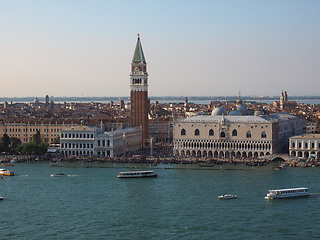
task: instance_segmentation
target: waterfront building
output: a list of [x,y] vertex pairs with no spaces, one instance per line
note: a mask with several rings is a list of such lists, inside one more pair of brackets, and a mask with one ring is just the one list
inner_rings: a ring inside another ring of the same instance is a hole
[[320,159],[320,134],[302,134],[304,135],[299,135],[291,137],[290,136],[289,147],[289,152],[290,156],[294,157],[307,158],[315,158]]
[[130,91],[131,113],[131,127],[142,127],[142,146],[145,147],[145,144],[149,137],[148,128],[149,99],[148,98],[148,80],[147,65],[143,51],[139,35],[138,33],[138,38],[133,58],[131,65],[130,82]]
[[60,132],[65,129],[70,127],[75,126],[75,124],[53,123],[20,123],[10,122],[0,123],[0,138],[6,133],[10,137],[14,137],[20,139],[21,143],[24,144],[32,141],[32,136],[39,131],[42,140],[49,143],[54,143],[59,141]]
[[257,157],[288,151],[288,147],[289,137],[295,135],[305,133],[305,120],[293,115],[285,113],[274,114],[267,116],[255,116],[229,115],[225,115],[225,108],[213,109],[211,116],[200,115],[177,121],[174,125],[173,133],[174,153],[177,156],[218,157],[224,158],[237,157]]
[[142,132],[141,128],[130,128],[120,129],[113,131],[104,131],[104,128],[99,128],[82,125],[78,125],[64,130],[60,132],[60,138],[61,154],[64,156],[105,156],[109,157],[118,156],[124,155],[129,152],[133,152],[138,150],[141,148],[142,140]]

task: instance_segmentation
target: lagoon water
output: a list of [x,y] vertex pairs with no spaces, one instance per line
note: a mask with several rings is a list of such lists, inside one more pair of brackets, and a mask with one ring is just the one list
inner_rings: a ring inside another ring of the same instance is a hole
[[[315,239],[320,238],[319,226],[320,220],[320,168],[289,168],[279,171],[274,171],[275,164],[261,167],[233,166],[223,165],[217,169],[183,166],[161,165],[153,170],[159,174],[158,178],[144,179],[117,179],[116,174],[121,171],[146,168],[144,165],[106,165],[95,168],[86,168],[76,164],[68,167],[50,167],[49,163],[21,163],[7,168],[14,171],[17,175],[0,179],[0,195],[5,198],[0,204],[1,213],[0,224],[1,239]],[[265,200],[264,197],[269,189],[286,188],[293,187],[309,187],[311,197],[280,200]],[[219,200],[217,196],[226,193],[237,194],[239,198],[231,200]],[[69,176],[57,178],[50,177],[50,173],[62,172]]]

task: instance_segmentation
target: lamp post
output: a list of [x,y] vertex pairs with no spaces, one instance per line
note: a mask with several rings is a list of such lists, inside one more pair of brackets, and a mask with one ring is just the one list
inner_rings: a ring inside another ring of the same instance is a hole
[[153,138],[154,137],[150,136],[150,155],[153,156]]
[[126,142],[125,141],[126,135],[124,131],[122,136],[123,138],[123,156],[125,156],[125,149],[126,145],[125,147],[126,143],[125,145]]

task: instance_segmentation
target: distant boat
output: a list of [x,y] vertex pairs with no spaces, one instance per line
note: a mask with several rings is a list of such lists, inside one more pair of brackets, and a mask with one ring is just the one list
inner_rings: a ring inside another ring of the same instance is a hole
[[141,178],[156,177],[159,175],[157,174],[152,171],[131,171],[129,172],[119,172],[117,176],[119,178]]
[[55,174],[50,174],[51,177],[62,177],[67,176],[65,174],[61,173],[53,173]]
[[269,192],[265,198],[266,199],[280,199],[287,198],[298,197],[309,196],[310,194],[308,188],[303,187],[301,188],[295,188],[285,189],[269,190]]
[[2,163],[1,166],[15,166],[13,164],[9,163]]
[[3,200],[4,198],[0,196],[0,200]]
[[219,199],[233,199],[237,198],[237,195],[229,194],[226,194],[218,196]]

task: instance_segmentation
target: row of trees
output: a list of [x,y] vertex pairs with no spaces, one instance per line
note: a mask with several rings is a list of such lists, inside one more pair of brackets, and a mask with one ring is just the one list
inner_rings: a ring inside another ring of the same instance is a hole
[[37,155],[42,155],[46,153],[47,152],[48,144],[44,142],[41,141],[41,136],[39,131],[38,131],[32,136],[32,140],[30,143],[22,144],[21,143],[20,139],[13,137],[9,137],[6,133],[1,137],[0,150],[2,152],[4,152],[12,154],[16,154]]

